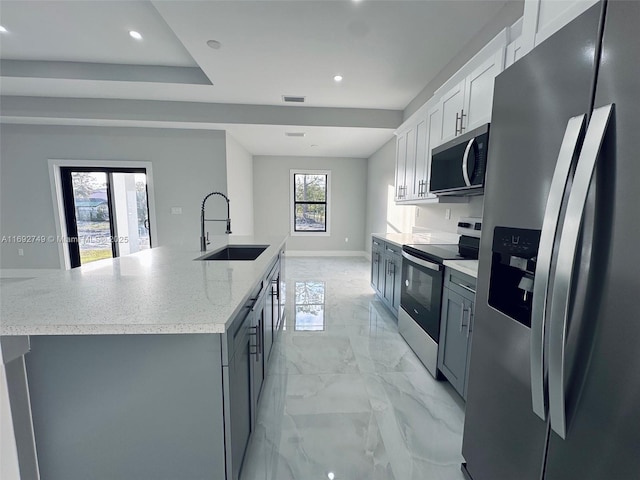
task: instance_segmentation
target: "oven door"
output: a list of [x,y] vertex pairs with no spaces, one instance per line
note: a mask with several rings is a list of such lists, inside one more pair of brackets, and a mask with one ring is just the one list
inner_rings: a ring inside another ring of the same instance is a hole
[[400,305],[405,311],[437,344],[439,340],[441,303],[443,283],[443,265],[419,259],[403,251],[401,296]]

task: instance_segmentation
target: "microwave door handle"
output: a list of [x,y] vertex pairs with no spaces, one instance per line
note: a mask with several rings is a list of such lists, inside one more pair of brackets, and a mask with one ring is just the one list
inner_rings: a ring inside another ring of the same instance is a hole
[[553,251],[558,232],[559,219],[563,199],[568,182],[571,166],[579,148],[579,141],[584,133],[586,114],[569,119],[559,151],[546,205],[539,245],[534,279],[532,303],[531,338],[530,356],[532,407],[535,414],[543,420],[547,418],[547,392],[545,374],[544,342],[546,325],[546,311],[548,303],[548,291]]
[[574,268],[578,243],[590,187],[606,132],[613,110],[613,105],[607,105],[593,110],[576,168],[570,193],[558,251],[558,259],[553,286],[553,294],[551,298],[551,316],[549,324],[549,410],[551,429],[566,440],[567,426],[566,392],[564,387],[566,374],[565,370],[567,357],[573,357],[576,352],[566,349],[566,340],[568,331],[569,307],[575,272]]
[[471,182],[468,173],[468,157],[471,149],[476,138],[472,138],[468,143],[465,149],[462,162],[462,168],[463,178],[466,186],[469,187],[471,186]]

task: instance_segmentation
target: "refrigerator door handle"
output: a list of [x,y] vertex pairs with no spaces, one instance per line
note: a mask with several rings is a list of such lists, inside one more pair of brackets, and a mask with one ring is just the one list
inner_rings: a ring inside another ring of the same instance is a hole
[[584,132],[586,114],[571,118],[568,122],[558,155],[557,161],[551,184],[544,215],[536,266],[533,289],[532,305],[530,366],[531,372],[532,407],[535,414],[543,420],[547,418],[547,392],[545,374],[544,340],[545,336],[549,280],[551,271],[552,255],[556,237],[562,203],[569,177],[572,163],[579,149],[579,144]]
[[462,164],[462,168],[463,178],[466,186],[469,187],[471,186],[471,182],[468,173],[468,157],[471,149],[476,138],[472,138],[468,143],[464,152]]
[[592,114],[577,165],[569,198],[558,251],[558,261],[555,274],[551,302],[549,329],[549,407],[551,428],[562,438],[566,438],[568,424],[567,420],[565,387],[565,360],[576,352],[566,350],[566,342],[571,292],[573,284],[576,252],[590,186],[609,122],[613,111],[613,104],[595,109]]

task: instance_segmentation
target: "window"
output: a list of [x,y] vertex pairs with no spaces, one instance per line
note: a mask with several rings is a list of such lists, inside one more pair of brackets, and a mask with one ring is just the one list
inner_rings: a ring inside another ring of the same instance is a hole
[[291,177],[291,231],[292,235],[329,235],[330,201],[330,171],[303,171],[291,170]]

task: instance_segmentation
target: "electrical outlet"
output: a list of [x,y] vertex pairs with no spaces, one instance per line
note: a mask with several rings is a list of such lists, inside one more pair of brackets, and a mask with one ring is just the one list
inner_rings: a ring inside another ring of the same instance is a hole
[[445,210],[445,219],[448,220],[451,218],[451,210],[452,209],[448,208],[446,209]]
[[20,248],[19,250],[18,248],[18,255],[20,256],[24,256],[24,249]]
[[171,214],[175,215],[179,215],[182,214],[182,208],[180,207],[171,207]]

